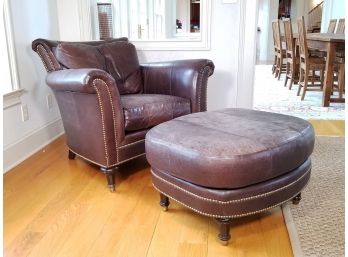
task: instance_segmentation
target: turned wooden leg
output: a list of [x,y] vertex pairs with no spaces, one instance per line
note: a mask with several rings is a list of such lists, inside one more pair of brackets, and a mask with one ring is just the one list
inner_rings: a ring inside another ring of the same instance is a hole
[[100,168],[100,170],[104,173],[105,173],[107,181],[107,184],[111,192],[114,192],[115,190],[115,172],[116,168],[108,168],[110,169],[104,168]]
[[301,194],[300,192],[299,194],[295,196],[292,200],[292,203],[296,205],[299,204],[301,199],[302,199]]
[[170,205],[169,198],[167,196],[161,193],[160,194],[160,206],[162,206],[164,211],[167,211],[168,209],[169,203]]
[[77,154],[73,153],[70,149],[68,152],[68,158],[71,160],[75,159],[76,155]]
[[227,245],[230,238],[231,238],[230,231],[230,225],[232,221],[232,219],[228,218],[216,218],[217,221],[219,225],[219,232],[218,237],[223,245]]

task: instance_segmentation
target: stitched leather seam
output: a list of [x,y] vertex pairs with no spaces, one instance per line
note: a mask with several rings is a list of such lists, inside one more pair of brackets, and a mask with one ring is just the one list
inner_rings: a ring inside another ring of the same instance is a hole
[[145,139],[141,139],[143,140],[139,140],[125,145],[119,147],[119,148],[123,148],[131,145],[136,144],[140,142],[145,141]]
[[291,183],[277,189],[261,194],[244,198],[234,200],[226,201],[222,201],[214,199],[208,198],[203,197],[193,193],[174,184],[160,177],[151,170],[152,175],[153,175],[160,180],[165,183],[179,190],[196,198],[206,201],[213,202],[225,205],[227,204],[234,203],[243,202],[255,199],[264,197],[275,193],[283,190],[291,186],[301,180],[311,169],[311,167],[309,167],[307,171],[300,177],[296,180]]
[[100,79],[94,79],[93,82],[93,86],[95,83],[95,81],[99,81],[103,83],[103,86],[104,84],[106,88],[108,93],[111,107],[113,115],[113,122],[114,130],[116,153],[116,162],[118,162],[118,146],[117,137],[116,120],[116,116],[113,103],[111,94],[109,88],[107,84],[104,80]]
[[102,126],[102,131],[104,143],[104,148],[105,152],[106,162],[107,166],[109,166],[109,157],[107,147],[106,138],[105,125],[105,121],[103,107],[101,103],[101,99],[99,90],[95,84],[95,81],[97,80],[93,80],[93,86],[96,91],[98,99],[100,111],[101,112]]
[[284,201],[278,203],[269,207],[264,208],[259,210],[254,211],[241,214],[232,215],[224,216],[206,213],[198,210],[185,204],[171,196],[165,193],[164,193],[160,190],[154,185],[153,185],[155,189],[170,198],[192,210],[202,215],[209,216],[207,217],[222,218],[237,218],[251,215],[266,211],[283,204],[294,198],[294,197],[299,194],[297,193],[291,197]]
[[39,50],[38,48],[41,47],[39,48],[43,49],[43,52],[46,57],[48,60],[52,68],[52,70],[54,70],[54,66],[52,61],[47,51],[42,45],[38,45],[37,48]]

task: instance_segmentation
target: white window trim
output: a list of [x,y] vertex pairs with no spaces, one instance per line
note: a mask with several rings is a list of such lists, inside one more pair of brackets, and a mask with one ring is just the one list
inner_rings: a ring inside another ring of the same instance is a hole
[[5,109],[20,103],[20,97],[24,91],[20,87],[16,59],[13,35],[12,24],[11,22],[9,0],[4,0],[3,5],[3,9],[5,28],[7,43],[10,70],[11,74],[12,88],[12,92],[7,93],[3,95],[3,108]]

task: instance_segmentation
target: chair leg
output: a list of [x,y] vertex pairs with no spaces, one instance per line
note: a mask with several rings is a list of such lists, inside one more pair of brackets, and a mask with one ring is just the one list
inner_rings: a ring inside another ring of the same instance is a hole
[[291,77],[290,81],[289,90],[293,89],[292,88],[293,83],[293,79]]
[[279,59],[279,67],[278,80],[280,80],[280,77],[282,72],[280,71],[282,71],[282,67],[283,59],[281,56]]
[[284,87],[286,87],[287,86],[288,76],[286,75],[284,83]]
[[292,203],[296,205],[299,204],[302,198],[301,195],[301,193],[299,193],[299,194],[295,196],[292,200]]
[[216,218],[217,221],[219,225],[219,232],[218,237],[223,245],[227,245],[231,237],[230,232],[230,225],[232,221],[232,219],[230,218]]
[[68,154],[68,159],[73,160],[74,158],[75,160],[76,154],[69,149]]
[[117,167],[113,167],[115,168],[100,168],[100,170],[104,173],[105,173],[107,181],[108,188],[109,188],[111,192],[114,192],[115,190],[115,173],[117,169]]
[[303,86],[303,90],[301,98],[301,101],[304,100],[307,89],[308,79],[308,75],[309,77],[308,71],[305,71],[304,78]]
[[165,195],[164,194],[160,193],[160,206],[163,207],[163,210],[166,211],[168,210],[168,207],[170,203],[169,200],[169,198]]
[[345,68],[344,64],[340,64],[339,67],[338,79],[339,95],[340,100],[343,96],[344,89],[345,85]]
[[287,85],[288,77],[290,74],[290,66],[288,62],[286,64],[286,70],[285,74],[286,74],[284,85],[285,88]]
[[300,94],[303,80],[303,69],[300,69],[299,81],[298,86],[297,96],[301,95]]

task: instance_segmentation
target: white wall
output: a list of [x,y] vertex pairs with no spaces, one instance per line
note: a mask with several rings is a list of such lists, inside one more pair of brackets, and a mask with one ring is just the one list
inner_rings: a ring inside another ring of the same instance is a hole
[[323,11],[322,15],[321,32],[326,32],[329,24],[330,19],[334,19],[345,18],[345,0],[324,0]]
[[208,85],[208,109],[210,110],[235,106],[236,107],[238,58],[239,26],[239,9],[238,4],[223,4],[222,1],[216,1],[212,0],[211,43],[211,49],[208,51],[139,51],[138,53],[140,62],[148,62],[163,61],[179,59],[202,58],[207,58],[212,60],[216,67],[214,74],[209,80]]
[[4,158],[4,172],[31,154],[40,147],[62,132],[59,112],[55,101],[52,109],[48,109],[46,105],[46,96],[52,93],[45,83],[45,76],[46,72],[38,56],[31,48],[31,42],[38,37],[54,39],[58,39],[59,35],[56,2],[49,0],[33,0],[29,1],[17,0],[10,0],[10,4],[13,27],[13,32],[19,77],[20,87],[24,89],[24,93],[21,97],[22,104],[28,106],[29,116],[29,120],[24,122],[21,119],[21,115],[20,104],[4,110],[3,115],[3,136]]

